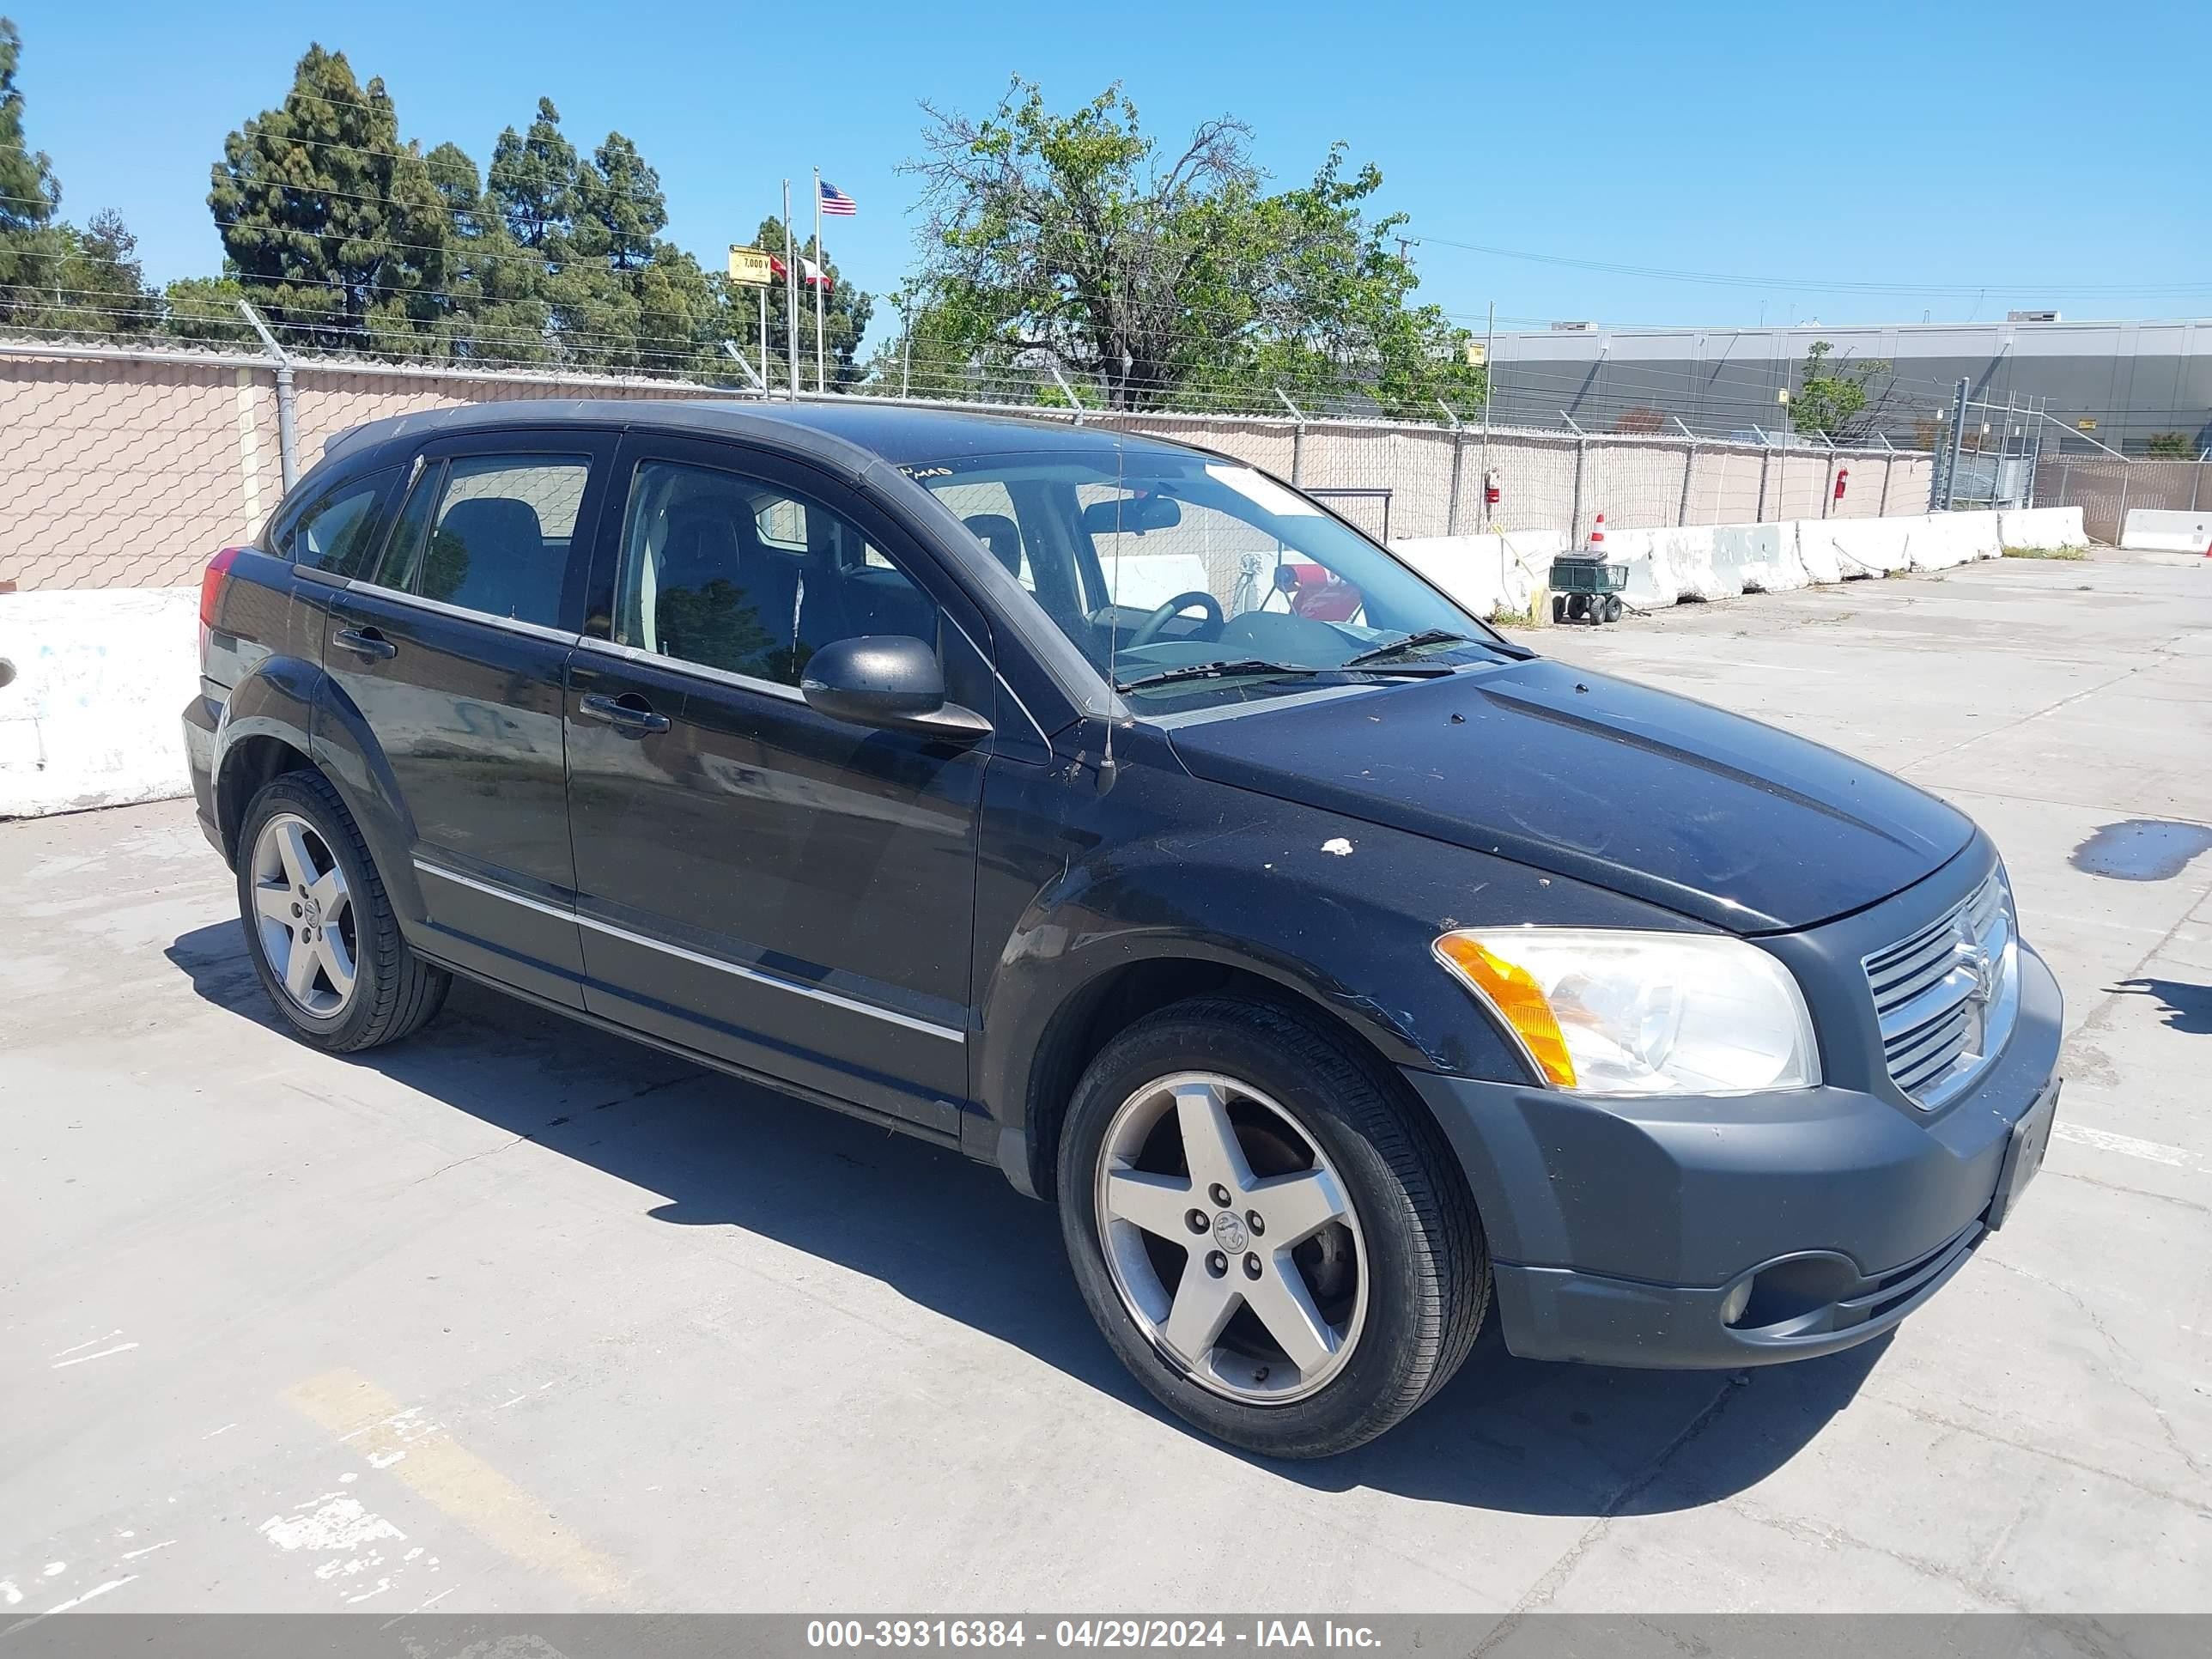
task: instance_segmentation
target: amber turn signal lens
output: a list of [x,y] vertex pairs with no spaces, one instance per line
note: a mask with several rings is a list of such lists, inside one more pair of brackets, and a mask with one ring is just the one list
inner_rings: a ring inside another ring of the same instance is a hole
[[1577,1085],[1574,1066],[1554,1012],[1537,981],[1527,970],[1498,956],[1468,934],[1455,933],[1440,937],[1433,946],[1439,958],[1471,988],[1481,994],[1520,1037],[1548,1081],[1557,1087],[1571,1088]]

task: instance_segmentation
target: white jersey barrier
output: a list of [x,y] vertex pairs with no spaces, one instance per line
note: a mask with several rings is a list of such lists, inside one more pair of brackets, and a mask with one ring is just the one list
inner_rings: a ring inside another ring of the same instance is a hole
[[[2006,547],[2047,550],[2086,545],[2080,508],[2070,507],[1866,519],[1802,520],[1741,525],[1607,532],[1607,559],[1627,566],[1626,603],[1640,610],[1899,573],[1941,569],[1999,556]],[[1533,586],[1544,582],[1550,556],[1565,547],[1565,538],[1554,532],[1540,539],[1535,535],[1440,538],[1393,543],[1394,550],[1478,615],[1526,611]],[[1526,551],[1518,566],[1500,557],[1501,538]]]
[[2212,511],[2193,512],[2156,509],[2130,508],[2122,529],[2120,546],[2131,550],[2203,554],[2212,548]]
[[0,689],[0,817],[41,815],[178,796],[189,789],[180,722],[185,705],[198,687],[197,586],[148,589],[60,590],[0,595],[0,659],[13,678]]
[[2089,540],[2084,526],[2082,507],[2074,507],[2021,509],[2002,509],[1999,511],[2000,540],[2003,547],[2036,550],[2087,548]]

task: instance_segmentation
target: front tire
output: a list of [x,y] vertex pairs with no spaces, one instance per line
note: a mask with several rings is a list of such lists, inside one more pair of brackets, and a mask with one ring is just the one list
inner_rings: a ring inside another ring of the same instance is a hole
[[248,804],[241,826],[235,859],[240,908],[250,957],[265,991],[295,1036],[332,1052],[355,1052],[398,1040],[417,1030],[441,1008],[451,982],[447,972],[418,958],[402,937],[386,890],[351,815],[328,781],[313,771],[294,770],[274,778]]
[[1063,1237],[1085,1304],[1122,1361],[1165,1406],[1208,1434],[1262,1455],[1302,1458],[1346,1451],[1385,1431],[1443,1384],[1465,1358],[1487,1304],[1489,1262],[1471,1202],[1439,1133],[1378,1065],[1315,1021],[1263,1002],[1224,997],[1194,1000],[1154,1013],[1115,1038],[1088,1067],[1068,1109],[1057,1164]]

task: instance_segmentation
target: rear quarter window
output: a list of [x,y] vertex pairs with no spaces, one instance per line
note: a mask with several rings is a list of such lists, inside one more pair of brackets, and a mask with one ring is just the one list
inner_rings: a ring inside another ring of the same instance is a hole
[[348,577],[361,574],[373,556],[385,523],[384,510],[402,470],[394,466],[354,477],[320,489],[303,505],[281,520],[273,538],[274,551],[303,567]]

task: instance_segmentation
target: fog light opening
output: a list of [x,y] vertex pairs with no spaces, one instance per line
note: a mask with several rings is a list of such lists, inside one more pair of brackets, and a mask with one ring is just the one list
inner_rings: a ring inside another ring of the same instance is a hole
[[1736,1326],[1748,1307],[1753,1290],[1753,1280],[1747,1278],[1731,1288],[1723,1297],[1720,1310],[1722,1323],[1728,1328]]

